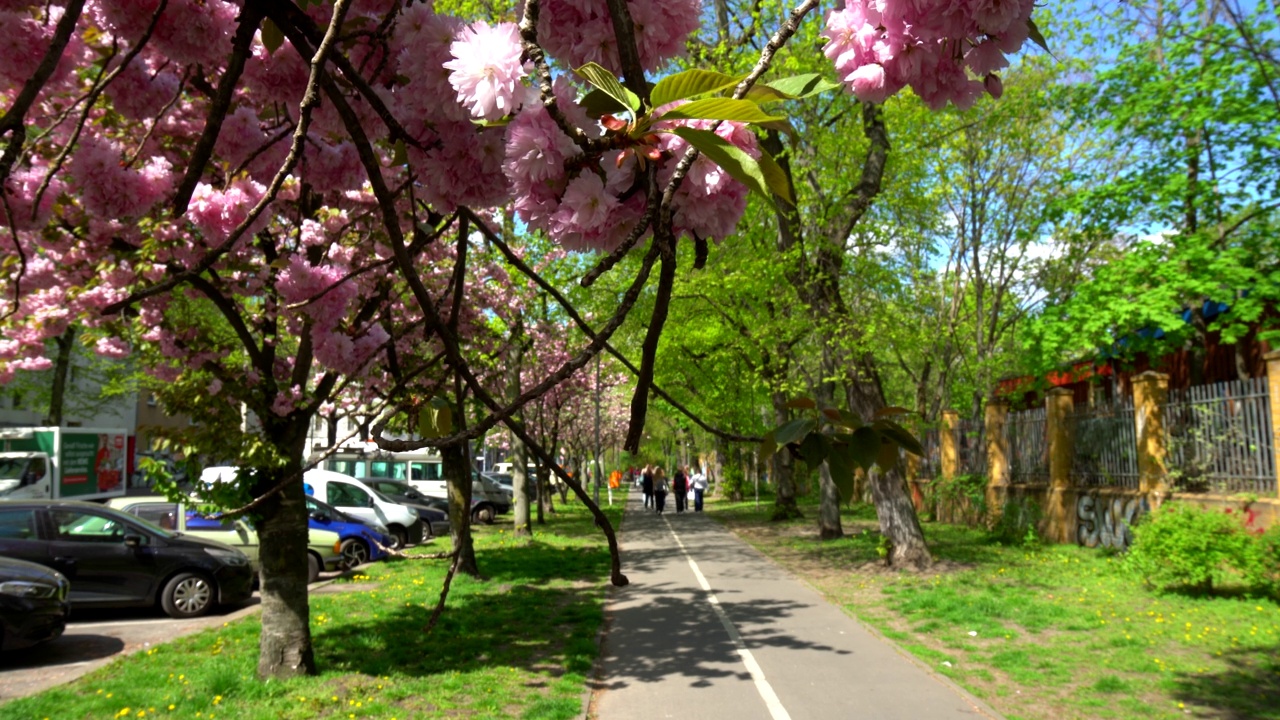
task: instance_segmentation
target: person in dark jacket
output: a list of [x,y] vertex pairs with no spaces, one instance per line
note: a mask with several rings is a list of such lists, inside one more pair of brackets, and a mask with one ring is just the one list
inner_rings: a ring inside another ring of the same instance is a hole
[[659,466],[654,469],[652,474],[653,482],[654,499],[656,510],[658,514],[663,514],[665,509],[665,502],[667,495],[670,490],[670,483],[663,469]]
[[676,512],[681,513],[685,512],[688,489],[688,479],[687,470],[677,466],[672,483],[672,492],[674,493]]
[[654,507],[654,481],[653,470],[651,466],[646,465],[641,474],[641,487],[644,499],[644,506],[646,509]]

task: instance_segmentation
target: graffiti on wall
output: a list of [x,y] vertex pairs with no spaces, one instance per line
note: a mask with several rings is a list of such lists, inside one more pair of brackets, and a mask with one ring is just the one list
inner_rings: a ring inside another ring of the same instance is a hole
[[1080,496],[1077,505],[1078,522],[1077,537],[1078,544],[1092,548],[1100,546],[1126,550],[1132,542],[1133,537],[1131,529],[1140,517],[1149,512],[1149,506],[1146,497],[1102,496],[1093,493]]

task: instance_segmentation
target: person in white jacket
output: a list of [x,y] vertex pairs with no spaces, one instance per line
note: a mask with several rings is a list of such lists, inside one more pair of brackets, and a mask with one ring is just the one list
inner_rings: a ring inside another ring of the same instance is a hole
[[700,468],[691,476],[690,481],[694,496],[694,512],[702,512],[703,508],[703,496],[709,484],[706,476]]

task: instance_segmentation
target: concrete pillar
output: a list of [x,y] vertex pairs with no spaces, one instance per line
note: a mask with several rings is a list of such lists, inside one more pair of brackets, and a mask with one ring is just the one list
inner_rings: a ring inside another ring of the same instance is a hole
[[959,462],[957,442],[957,434],[959,423],[959,413],[954,410],[943,410],[941,414],[942,418],[942,426],[940,432],[940,442],[942,474],[945,479],[950,480],[957,476]]
[[1147,370],[1132,379],[1134,402],[1135,433],[1138,457],[1139,490],[1149,496],[1153,506],[1158,506],[1168,493],[1166,462],[1167,451],[1163,412],[1167,400],[1169,375]]
[[[1269,389],[1270,410],[1272,433],[1272,443],[1274,462],[1274,470],[1280,480],[1280,349],[1264,355]],[[1277,482],[1278,490],[1280,492],[1280,482]]]
[[1049,453],[1050,486],[1047,497],[1046,517],[1049,539],[1054,542],[1065,543],[1073,542],[1075,524],[1074,509],[1069,497],[1073,434],[1070,417],[1074,409],[1073,392],[1066,388],[1055,388],[1048,391],[1046,399],[1046,430]]
[[905,453],[906,457],[906,476],[908,487],[911,493],[911,497],[913,505],[918,513],[924,512],[924,495],[922,489],[919,469],[920,463],[920,458],[912,453]]
[[989,516],[993,522],[1002,512],[1011,474],[1009,441],[1006,426],[1010,406],[1007,400],[993,397],[988,402],[985,409],[984,424],[984,433],[986,440],[988,479],[986,494]]

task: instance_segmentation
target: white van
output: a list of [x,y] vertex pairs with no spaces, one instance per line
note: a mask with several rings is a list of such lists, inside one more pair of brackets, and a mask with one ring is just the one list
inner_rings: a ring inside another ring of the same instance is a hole
[[[421,543],[424,531],[422,520],[413,509],[393,502],[354,477],[329,470],[313,469],[304,473],[303,478],[306,493],[360,519],[373,521],[384,525],[396,539],[398,547]],[[237,469],[230,467],[213,467],[204,469],[201,476],[203,482],[224,482],[234,479]]]

